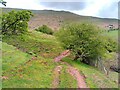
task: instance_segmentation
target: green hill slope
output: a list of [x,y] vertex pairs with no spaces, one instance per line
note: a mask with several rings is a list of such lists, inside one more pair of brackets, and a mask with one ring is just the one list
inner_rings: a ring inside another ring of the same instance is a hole
[[[2,58],[3,56],[3,72],[2,76],[8,77],[5,79],[3,79],[3,88],[48,88],[53,87],[52,84],[56,75],[55,75],[54,71],[55,67],[60,66],[62,67],[62,70],[59,77],[60,77],[59,83],[57,87],[62,88],[77,88],[77,83],[75,79],[70,75],[66,72],[66,70],[68,67],[67,65],[60,62],[56,63],[53,60],[54,58],[60,54],[60,53],[65,50],[60,46],[60,44],[54,36],[49,35],[34,31],[30,31],[28,34],[20,36],[4,36],[3,39],[3,44],[2,42],[3,47],[2,49],[3,53]],[[64,58],[63,61],[69,63],[77,69],[86,77],[85,80],[88,87],[95,88],[102,88],[100,87],[109,88],[117,88],[117,83],[112,80],[103,73],[95,68],[78,62],[71,61],[71,59],[69,58]]]
[[31,57],[30,55],[21,51],[20,51],[16,48],[11,45],[7,45],[9,44],[3,42],[2,45],[2,60],[3,58],[2,63],[3,66],[2,67],[3,73],[11,70],[19,66],[28,61]]

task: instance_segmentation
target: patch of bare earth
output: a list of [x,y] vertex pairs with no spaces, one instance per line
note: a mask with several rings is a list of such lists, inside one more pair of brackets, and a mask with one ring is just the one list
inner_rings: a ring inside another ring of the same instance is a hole
[[61,59],[69,55],[70,55],[70,51],[68,50],[65,51],[58,56],[54,59],[54,62],[59,62],[61,60],[63,60]]
[[6,76],[1,76],[0,78],[5,80],[8,79],[10,79]]

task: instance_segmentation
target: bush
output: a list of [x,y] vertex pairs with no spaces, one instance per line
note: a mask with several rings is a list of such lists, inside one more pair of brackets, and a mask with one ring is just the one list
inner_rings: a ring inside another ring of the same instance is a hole
[[51,28],[50,29],[47,25],[43,25],[37,29],[34,29],[37,31],[48,34],[53,35],[53,32]]
[[76,23],[78,24],[69,24],[63,27],[56,33],[56,37],[61,41],[63,46],[65,49],[69,49],[73,52],[75,56],[75,60],[79,59],[84,62],[88,64],[90,64],[94,62],[93,60],[97,60],[97,58],[102,56],[105,52],[105,49],[102,37],[101,36],[101,30],[93,25],[84,23],[80,24]]

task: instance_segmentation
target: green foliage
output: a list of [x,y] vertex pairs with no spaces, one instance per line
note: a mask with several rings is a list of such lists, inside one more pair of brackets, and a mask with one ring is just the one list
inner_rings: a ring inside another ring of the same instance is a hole
[[2,32],[3,36],[4,34],[8,35],[9,33],[9,35],[14,34],[19,34],[27,32],[28,25],[28,21],[29,21],[32,15],[32,12],[27,10],[23,10],[21,11],[12,11],[8,13],[4,14],[3,13],[2,20]]
[[71,49],[71,52],[72,50],[74,54],[79,58],[76,59],[80,58],[80,60],[84,61],[89,64],[90,64],[90,60],[94,60],[98,57],[103,55],[105,51],[104,47],[104,43],[102,43],[102,39],[100,30],[96,27],[90,24],[87,24],[84,23],[80,24],[71,24],[67,25],[60,29],[62,30],[58,31],[56,35],[61,42],[63,43],[63,47],[67,49]]
[[103,41],[105,44],[105,48],[108,52],[112,53],[110,52],[118,52],[119,50],[118,51],[119,47],[118,49],[119,44],[118,39],[118,31],[116,30],[108,32],[103,31],[103,35],[102,39],[103,37]]
[[43,25],[37,29],[34,29],[37,31],[48,34],[52,35],[53,33],[52,29],[50,28],[46,25]]
[[3,0],[0,0],[0,3],[5,6],[6,6],[6,4],[7,2]]
[[118,50],[118,43],[113,39],[109,37],[105,37],[104,39],[105,45],[106,50],[109,52],[117,52]]

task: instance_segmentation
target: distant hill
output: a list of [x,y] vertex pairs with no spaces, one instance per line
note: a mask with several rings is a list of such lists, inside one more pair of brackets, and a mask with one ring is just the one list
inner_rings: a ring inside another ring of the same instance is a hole
[[[107,18],[101,18],[89,16],[85,16],[79,15],[66,11],[62,11],[46,10],[31,10],[34,14],[34,15],[29,22],[29,28],[32,30],[44,24],[49,26],[50,27],[54,30],[58,30],[61,25],[65,23],[72,22],[87,22],[95,24],[102,28],[108,29],[108,27],[106,27],[110,24],[114,25],[116,29],[117,27],[118,29],[118,21],[117,19]],[[8,12],[12,10],[23,10],[25,9],[10,8],[3,8],[3,13]]]

